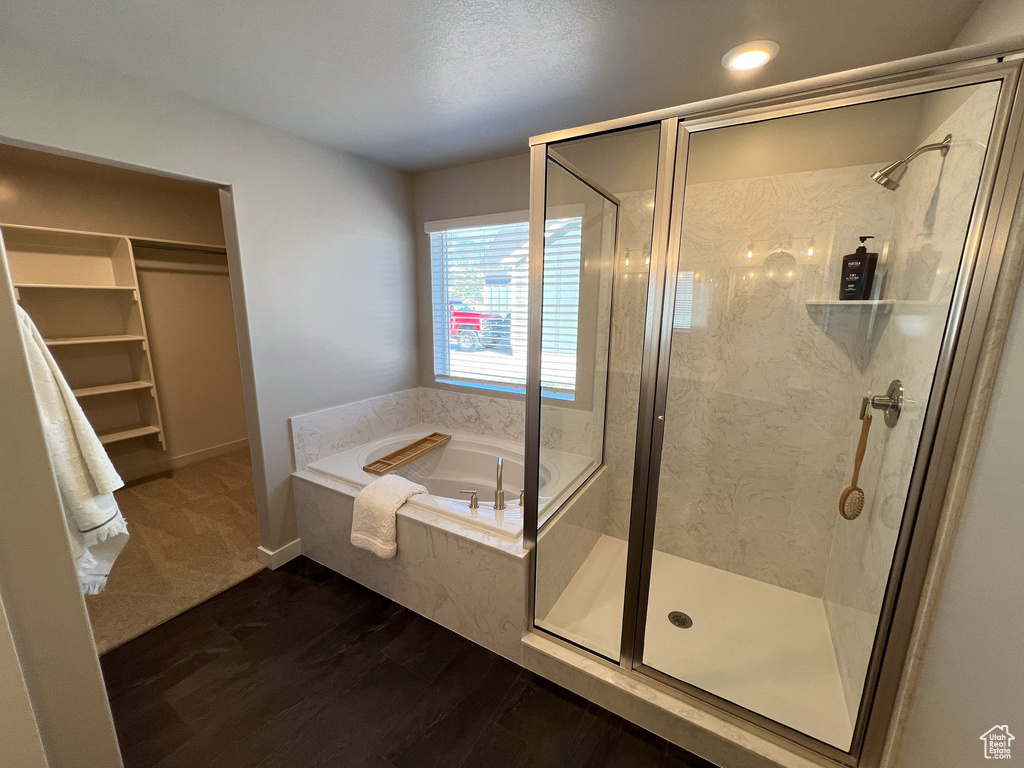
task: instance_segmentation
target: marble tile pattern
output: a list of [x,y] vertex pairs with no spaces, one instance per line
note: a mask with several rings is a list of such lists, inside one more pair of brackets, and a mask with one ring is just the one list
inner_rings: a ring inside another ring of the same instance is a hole
[[601,536],[604,525],[605,505],[610,475],[606,467],[602,467],[588,482],[549,522],[542,530],[538,538],[536,550],[537,568],[535,606],[537,621],[541,623],[588,557]]
[[[525,406],[523,400],[506,397],[422,387],[389,394],[296,417],[290,420],[296,469],[300,469],[317,460],[422,423],[462,432],[522,443],[525,438]],[[590,455],[594,441],[594,421],[591,412],[579,409],[546,409],[542,435],[542,445],[581,455]]]
[[893,314],[863,376],[864,389],[882,393],[892,378],[902,379],[908,403],[896,428],[889,429],[876,417],[859,483],[867,495],[864,511],[855,521],[840,520],[835,529],[824,591],[824,601],[851,717],[856,715],[917,451],[944,326],[977,189],[998,92],[996,83],[969,88],[970,97],[920,143],[940,142],[948,132],[955,138],[947,158],[930,152],[917,158],[894,197],[896,201],[895,224],[888,262],[886,297],[898,301]]
[[522,443],[525,436],[525,405],[522,399],[514,399],[493,395],[422,387],[421,391],[421,422],[432,424],[445,428]]
[[[619,256],[616,262],[616,280],[614,286],[605,432],[604,461],[609,471],[604,533],[624,540],[628,535],[640,386],[639,375],[642,359],[646,312],[649,268],[640,257],[650,254],[653,234],[654,190],[621,193]],[[629,268],[624,263],[626,253],[632,256]]]
[[296,469],[303,469],[310,463],[356,446],[379,439],[391,433],[411,427],[422,422],[420,388],[406,390],[294,417],[290,421]]
[[[601,433],[600,423],[603,419],[603,467],[590,486],[545,527],[538,543],[538,555],[535,614],[541,622],[582,565],[602,534],[625,540],[628,534],[639,396],[639,372],[642,357],[649,268],[643,261],[652,248],[654,190],[616,193],[620,200],[618,243],[610,301],[610,325],[606,372],[605,408],[593,420],[595,444]],[[546,437],[569,411],[544,408],[542,428],[545,445],[558,445]],[[629,268],[624,264],[627,253],[631,257]],[[561,445],[569,445],[562,437]]]
[[[484,530],[472,527],[412,505],[406,505],[398,509],[398,515],[464,538],[479,545],[506,553],[514,557],[520,558],[525,556],[521,538],[511,541]],[[359,486],[309,470],[298,470],[292,475],[353,498],[363,489]]]
[[528,558],[484,546],[465,537],[402,515],[398,517],[399,554],[387,561],[351,545],[350,536],[353,498],[319,483],[293,476],[293,487],[298,515],[299,532],[306,556],[481,645],[517,663],[523,658],[521,640],[527,626],[526,594]]
[[542,406],[541,429],[541,439],[542,453],[545,448],[583,456],[593,457],[599,460],[602,435],[603,407],[598,418],[591,410],[544,404]]
[[[806,300],[837,298],[841,257],[855,249],[858,234],[872,234],[884,243],[892,232],[894,197],[869,179],[874,165],[865,165],[687,186],[679,270],[694,273],[694,310],[691,328],[674,332],[655,543],[657,550],[819,597],[823,591],[833,530],[837,519],[837,499],[846,478],[859,425],[860,373],[855,361],[808,318]],[[807,239],[814,238],[814,255],[806,255]],[[792,257],[770,256],[777,248],[790,252]]]
[[[579,375],[577,383],[577,397],[573,402],[548,398],[542,405],[541,429],[542,447],[592,458],[599,464],[603,451],[607,377],[610,337],[611,302],[615,260],[615,224],[614,207],[602,200],[596,206],[588,204],[583,227],[581,256],[583,267],[579,289],[580,306],[586,320],[578,327],[577,344]],[[588,189],[586,197],[594,195]]]

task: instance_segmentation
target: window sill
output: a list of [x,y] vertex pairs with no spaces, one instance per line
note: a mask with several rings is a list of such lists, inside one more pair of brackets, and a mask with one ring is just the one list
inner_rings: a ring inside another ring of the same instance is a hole
[[[525,389],[521,386],[445,379],[436,379],[430,384],[433,388],[499,397],[515,400],[525,400]],[[544,400],[554,400],[565,403],[576,405],[577,403],[575,395],[570,393],[560,393],[544,392]]]

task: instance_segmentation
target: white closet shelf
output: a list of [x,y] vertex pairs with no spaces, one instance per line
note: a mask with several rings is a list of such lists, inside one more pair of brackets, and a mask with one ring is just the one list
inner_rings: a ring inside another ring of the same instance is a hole
[[[44,341],[60,359],[60,367],[70,366],[80,383],[115,382],[74,388],[73,393],[85,407],[94,406],[86,418],[102,420],[98,435],[104,446],[155,435],[160,442],[147,439],[142,448],[166,450],[159,403],[132,243],[128,236],[33,227],[0,225],[6,244],[8,266],[17,297],[44,333]],[[172,247],[167,243],[151,240],[144,243],[151,247]],[[214,246],[191,244],[194,250],[214,250]],[[132,372],[124,370],[127,361]],[[78,378],[88,374],[87,382]]]
[[62,346],[80,344],[112,343],[121,342],[144,341],[145,337],[141,335],[110,335],[106,336],[89,336],[73,337],[55,338],[43,339],[48,346]]
[[78,388],[73,390],[74,395],[79,398],[91,396],[144,389],[151,389],[155,385],[151,382],[143,381],[133,381],[127,382],[97,386]]
[[150,425],[110,432],[99,433],[99,438],[102,444],[106,445],[112,443],[160,433],[161,429],[157,426]]
[[35,283],[13,283],[14,287],[20,289],[47,289],[70,290],[86,290],[109,291],[132,291],[136,290],[136,286],[95,285],[65,284]]

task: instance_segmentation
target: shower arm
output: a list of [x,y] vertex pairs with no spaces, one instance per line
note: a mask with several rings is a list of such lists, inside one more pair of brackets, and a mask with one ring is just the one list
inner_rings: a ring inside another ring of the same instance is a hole
[[890,191],[897,190],[904,175],[909,168],[909,164],[916,158],[923,153],[931,151],[939,151],[944,158],[949,151],[952,141],[952,134],[947,134],[942,142],[928,144],[918,148],[903,159],[892,163],[875,172],[871,177],[874,181]]
[[922,154],[929,151],[939,151],[943,158],[948,154],[952,140],[952,134],[947,134],[942,142],[938,142],[924,145],[918,148],[900,162],[908,164]]

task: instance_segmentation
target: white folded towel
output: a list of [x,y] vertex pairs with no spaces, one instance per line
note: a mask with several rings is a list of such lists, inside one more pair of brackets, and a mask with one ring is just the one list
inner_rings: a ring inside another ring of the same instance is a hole
[[411,496],[427,492],[426,488],[397,475],[385,475],[366,486],[357,496],[354,503],[352,526],[350,541],[355,546],[367,550],[384,559],[393,558],[397,552],[396,529],[396,512]]
[[103,590],[112,565],[128,540],[127,525],[111,493],[124,484],[29,315],[18,305],[18,317],[46,441],[64,512],[79,582],[84,594],[97,594]]

